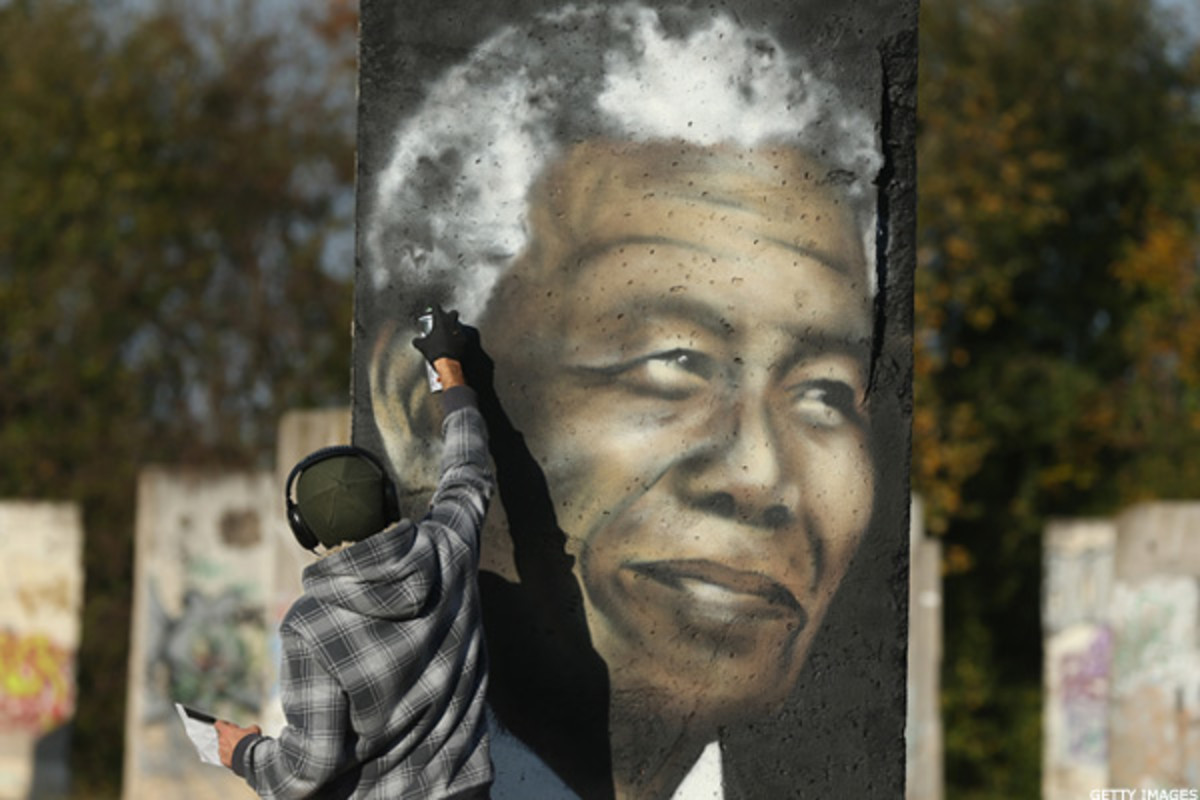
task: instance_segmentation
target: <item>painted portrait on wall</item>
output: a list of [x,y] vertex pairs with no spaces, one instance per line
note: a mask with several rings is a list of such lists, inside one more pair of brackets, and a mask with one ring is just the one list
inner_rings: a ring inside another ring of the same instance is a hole
[[487,360],[474,374],[489,425],[500,493],[485,528],[480,579],[490,664],[495,797],[596,798],[899,796],[903,789],[904,612],[907,511],[906,353],[911,256],[900,219],[911,215],[911,182],[897,181],[897,145],[888,60],[914,60],[914,3],[670,5],[637,2],[552,4],[386,3],[363,0],[354,424],[356,441],[385,452],[412,513],[435,484],[439,423],[412,340],[418,311],[438,301],[478,328]]

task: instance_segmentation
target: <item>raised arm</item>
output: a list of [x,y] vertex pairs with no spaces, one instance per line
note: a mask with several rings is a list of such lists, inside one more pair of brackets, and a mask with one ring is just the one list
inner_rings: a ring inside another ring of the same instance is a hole
[[467,384],[462,364],[472,344],[466,330],[459,324],[457,312],[446,312],[438,307],[433,310],[433,326],[426,335],[414,340],[414,345],[434,368],[443,388],[441,399],[444,414],[443,429],[444,444],[439,482],[431,502],[429,518],[450,528],[478,555],[479,533],[495,484],[488,455],[486,426],[477,406],[476,394]]

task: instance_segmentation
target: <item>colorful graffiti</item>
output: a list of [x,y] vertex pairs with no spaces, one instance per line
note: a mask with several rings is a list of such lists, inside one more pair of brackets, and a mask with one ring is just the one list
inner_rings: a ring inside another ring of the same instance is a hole
[[1116,635],[1113,657],[1116,690],[1125,690],[1142,682],[1169,679],[1177,675],[1182,665],[1179,660],[1196,647],[1196,609],[1200,602],[1200,590],[1193,579],[1184,577],[1163,577],[1137,586],[1117,585],[1113,605],[1113,624]]
[[185,592],[182,614],[173,618],[164,613],[156,596],[151,596],[153,630],[149,655],[148,703],[145,708],[147,721],[170,718],[172,702],[181,702],[228,715],[257,714],[262,698],[262,677],[265,667],[262,641],[267,637],[262,609],[233,587],[211,594],[192,589]]
[[272,567],[267,511],[279,502],[273,474],[155,468],[143,471],[139,479],[133,633],[130,657],[123,793],[124,798],[174,797],[210,800],[244,796],[248,789],[237,775],[202,763],[186,734],[173,704],[184,703],[226,719],[247,723],[259,721],[266,664],[266,596],[271,585]]
[[1066,749],[1071,760],[1084,763],[1103,764],[1107,759],[1107,717],[1108,689],[1112,655],[1112,632],[1106,628],[1099,628],[1085,648],[1062,654],[1060,661],[1060,695],[1066,727]]
[[[1190,786],[1192,724],[1191,702],[1200,663],[1200,613],[1200,586],[1194,576],[1159,574],[1149,579],[1116,582],[1113,611],[1114,641],[1110,727],[1110,774],[1114,784],[1165,788]],[[1156,530],[1138,531],[1140,544],[1159,534]]]
[[74,671],[73,654],[42,634],[20,634],[8,629],[0,629],[0,729],[23,729],[41,732],[51,729],[69,718],[74,708]]

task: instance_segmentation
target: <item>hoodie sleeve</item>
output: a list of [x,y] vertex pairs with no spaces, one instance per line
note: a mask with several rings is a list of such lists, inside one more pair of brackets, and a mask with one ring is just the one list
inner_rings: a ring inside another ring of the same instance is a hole
[[474,392],[467,386],[452,387],[444,393],[443,405],[446,415],[442,425],[444,442],[439,483],[432,499],[429,519],[446,526],[458,533],[475,554],[479,552],[479,533],[494,487],[487,447],[486,425],[476,403]]
[[262,798],[283,800],[316,796],[317,791],[335,776],[342,761],[350,727],[348,699],[339,685],[318,662],[315,655],[299,635],[285,624],[280,630],[284,654],[281,675],[281,698],[287,722],[278,737],[250,736],[240,742],[233,755],[233,768]]

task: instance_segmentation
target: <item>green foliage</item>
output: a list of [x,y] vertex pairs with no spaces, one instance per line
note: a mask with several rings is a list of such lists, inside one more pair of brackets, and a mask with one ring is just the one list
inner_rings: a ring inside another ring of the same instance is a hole
[[331,236],[346,232],[354,147],[345,118],[353,80],[285,93],[277,88],[291,61],[282,42],[255,30],[201,29],[170,10],[145,13],[119,32],[101,22],[95,5],[69,0],[31,0],[0,8],[0,297],[0,496],[76,500],[84,507],[86,589],[73,769],[83,797],[111,794],[119,781],[130,598],[133,512],[137,471],[148,462],[239,467],[270,463],[277,420],[285,409],[348,402],[352,269],[324,264]]
[[929,508],[929,527],[946,540],[945,672],[946,748],[949,797],[1036,797],[1038,786],[1041,661],[1039,611],[1041,532],[1051,517],[1108,514],[1140,499],[1194,496],[1200,481],[1200,98],[1200,58],[1189,56],[1148,0],[923,0],[921,26],[919,225],[913,479]]

